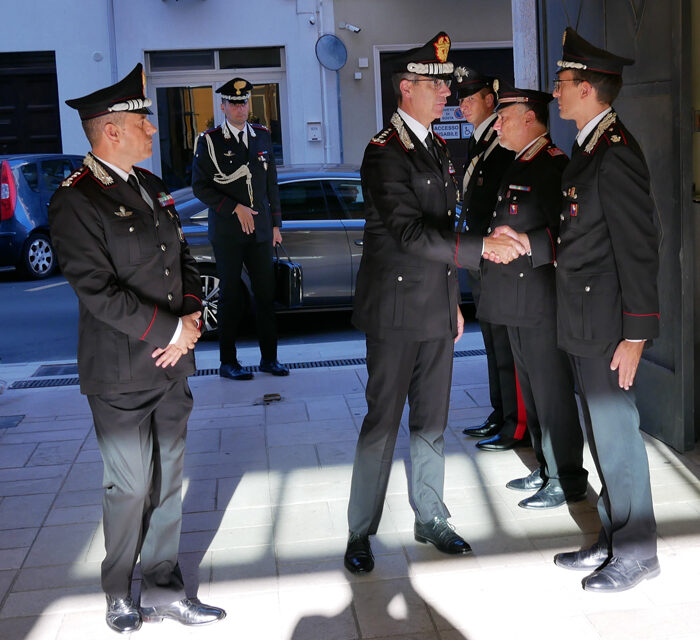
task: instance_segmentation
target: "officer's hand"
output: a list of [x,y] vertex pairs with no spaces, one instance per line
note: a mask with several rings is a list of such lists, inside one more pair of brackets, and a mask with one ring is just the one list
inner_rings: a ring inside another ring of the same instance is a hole
[[502,236],[507,236],[517,241],[526,249],[525,253],[531,253],[531,248],[529,238],[527,234],[517,232],[508,225],[503,225],[498,227],[492,232],[491,236],[495,238]]
[[463,334],[464,326],[464,318],[462,314],[459,306],[457,306],[457,334],[454,340],[455,345],[459,341]]
[[282,243],[282,236],[279,227],[273,227],[273,247]]
[[488,237],[484,238],[484,245],[483,258],[490,260],[497,263],[507,264],[510,262],[527,253],[527,251],[520,241],[514,239],[506,235],[498,237]]
[[182,325],[182,329],[179,338],[175,343],[186,351],[194,348],[195,344],[199,338],[201,333],[201,312],[199,311],[181,317]]
[[161,348],[155,349],[152,353],[152,358],[157,358],[154,366],[165,368],[168,366],[174,366],[180,358],[186,351],[183,352],[176,342],[168,345],[165,349]]
[[619,387],[628,390],[633,384],[638,366],[644,346],[644,341],[634,342],[623,340],[617,346],[610,364],[610,369],[613,371],[618,370],[618,381]]
[[247,234],[252,234],[255,228],[254,217],[258,212],[240,203],[234,208],[234,211],[237,215],[243,231]]

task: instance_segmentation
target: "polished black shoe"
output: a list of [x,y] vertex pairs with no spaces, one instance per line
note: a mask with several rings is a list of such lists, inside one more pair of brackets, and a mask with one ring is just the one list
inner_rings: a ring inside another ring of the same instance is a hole
[[589,548],[578,551],[558,553],[554,557],[554,561],[557,566],[572,570],[581,570],[590,571],[598,568],[602,565],[607,562],[609,556],[607,548],[598,543],[596,543]]
[[197,625],[201,626],[219,621],[226,617],[226,613],[223,609],[203,604],[196,598],[186,598],[166,605],[162,605],[150,607],[141,607],[141,615],[144,622],[160,622],[164,619],[168,618],[189,626],[193,625]]
[[139,630],[142,625],[142,618],[138,608],[133,602],[130,597],[120,598],[114,598],[108,595],[106,597],[107,602],[106,621],[107,625],[113,630],[119,633],[127,633]]
[[643,561],[617,556],[613,556],[607,564],[594,572],[583,580],[583,586],[585,590],[595,592],[619,592],[633,588],[643,580],[659,576],[660,568],[657,556]]
[[260,363],[259,368],[261,372],[269,373],[276,376],[289,376],[289,369],[285,365],[281,364],[278,360],[270,361],[261,359]]
[[253,378],[253,374],[250,370],[243,367],[237,362],[230,364],[221,364],[219,374],[222,377],[234,380],[249,380]]
[[586,499],[586,491],[576,494],[566,495],[560,485],[548,481],[544,486],[539,489],[535,494],[519,502],[518,506],[525,509],[547,509],[559,507],[569,502],[578,502]]
[[470,427],[464,428],[462,432],[465,435],[480,438],[488,438],[498,434],[502,427],[501,423],[492,422],[487,418],[482,424]]
[[471,553],[472,550],[469,544],[457,534],[453,526],[447,522],[446,518],[437,516],[427,523],[420,523],[416,521],[414,527],[414,536],[417,541],[423,543],[431,543],[440,551],[449,554],[464,554]]
[[369,536],[350,532],[344,559],[344,565],[349,572],[356,573],[368,573],[372,571],[374,567],[374,560],[370,545]]
[[518,478],[510,481],[506,484],[506,487],[513,490],[522,491],[535,491],[543,486],[544,482],[541,476],[541,469],[538,467],[527,476],[522,478]]
[[523,440],[510,437],[502,437],[501,435],[497,435],[490,438],[477,442],[476,447],[482,450],[491,451],[504,451],[512,449],[519,446],[524,446]]

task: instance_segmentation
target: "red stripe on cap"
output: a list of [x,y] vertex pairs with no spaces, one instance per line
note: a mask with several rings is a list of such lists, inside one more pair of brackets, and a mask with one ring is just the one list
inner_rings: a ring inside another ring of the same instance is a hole
[[159,307],[155,306],[153,316],[150,323],[148,327],[144,333],[141,337],[140,340],[144,340],[147,334],[148,334],[152,327]]

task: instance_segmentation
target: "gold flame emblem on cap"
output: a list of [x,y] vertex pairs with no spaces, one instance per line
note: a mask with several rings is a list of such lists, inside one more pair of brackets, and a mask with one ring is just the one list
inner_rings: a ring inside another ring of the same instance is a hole
[[246,86],[246,81],[242,80],[238,81],[234,83],[234,88],[236,91],[236,95],[241,95],[242,91]]
[[145,72],[142,68],[142,83],[143,93],[145,96],[146,90],[146,79]]
[[450,46],[450,38],[446,35],[441,36],[433,43],[434,45],[436,56],[439,62],[446,62]]
[[497,78],[493,80],[492,85],[494,92],[498,92],[499,90],[500,84],[498,79]]
[[565,44],[567,33],[566,29],[563,34],[562,42],[562,46],[566,45]]

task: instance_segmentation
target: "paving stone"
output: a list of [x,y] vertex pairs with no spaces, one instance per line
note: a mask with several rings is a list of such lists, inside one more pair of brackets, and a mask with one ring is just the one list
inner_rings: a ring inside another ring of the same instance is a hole
[[102,504],[94,504],[96,505],[65,507],[53,508],[46,519],[46,525],[58,525],[80,523],[99,522],[102,518]]
[[331,396],[320,398],[314,398],[306,400],[306,405],[309,418],[312,421],[317,420],[338,419],[350,417],[350,411],[345,401],[344,396]]
[[[63,614],[52,614],[50,615],[27,616],[2,619],[0,616],[0,638],[11,640],[47,640],[56,638],[63,619]],[[74,635],[73,639],[81,636]]]
[[100,591],[100,563],[96,562],[90,563],[75,563],[51,566],[29,567],[21,569],[18,573],[17,579],[13,587],[14,592],[57,588],[62,587],[72,587],[92,585]]
[[0,530],[0,549],[9,549],[21,547],[29,547],[33,542],[39,529],[37,528],[25,528],[21,529],[16,529]]
[[58,613],[82,611],[93,611],[102,610],[105,605],[104,594],[89,586],[65,587],[10,593],[0,613],[0,618],[9,618],[23,616],[33,616]]
[[27,462],[38,445],[32,443],[28,444],[7,444],[3,442],[0,445],[0,468],[10,468],[23,467]]
[[94,462],[90,463],[74,464],[69,473],[63,486],[63,490],[72,491],[103,488],[103,466],[102,462]]
[[267,450],[270,470],[287,471],[296,469],[300,467],[313,468],[318,468],[318,459],[315,445],[310,444],[308,445],[292,445],[281,447],[269,447]]
[[69,440],[65,441],[39,444],[36,450],[29,461],[30,466],[71,464],[74,461],[81,447],[83,440]]
[[27,557],[25,566],[29,567],[64,564],[75,561],[82,562],[95,532],[95,524],[72,524],[59,526],[44,526],[40,531]]
[[58,495],[54,504],[54,508],[75,507],[95,505],[101,505],[104,492],[102,488],[98,489],[93,489],[82,491],[62,491]]
[[217,484],[215,479],[202,479],[198,480],[188,480],[183,487],[183,512],[194,512],[214,510],[216,507],[216,498]]
[[0,570],[17,569],[22,566],[22,564],[29,550],[29,546],[24,548],[18,548],[0,549]]
[[0,570],[0,602],[2,602],[9,588],[17,573],[17,571],[13,570]]
[[265,420],[266,424],[293,423],[305,421],[309,420],[305,402],[281,402],[279,403],[272,403],[266,406],[266,411]]
[[35,527],[40,526],[43,522],[55,497],[55,494],[38,494],[33,495],[5,497],[0,505],[0,529],[18,529],[28,527]]
[[357,440],[358,430],[351,418],[343,420],[327,420],[304,423],[268,424],[266,428],[268,446],[286,446],[292,444],[310,444],[325,443],[340,440]]

